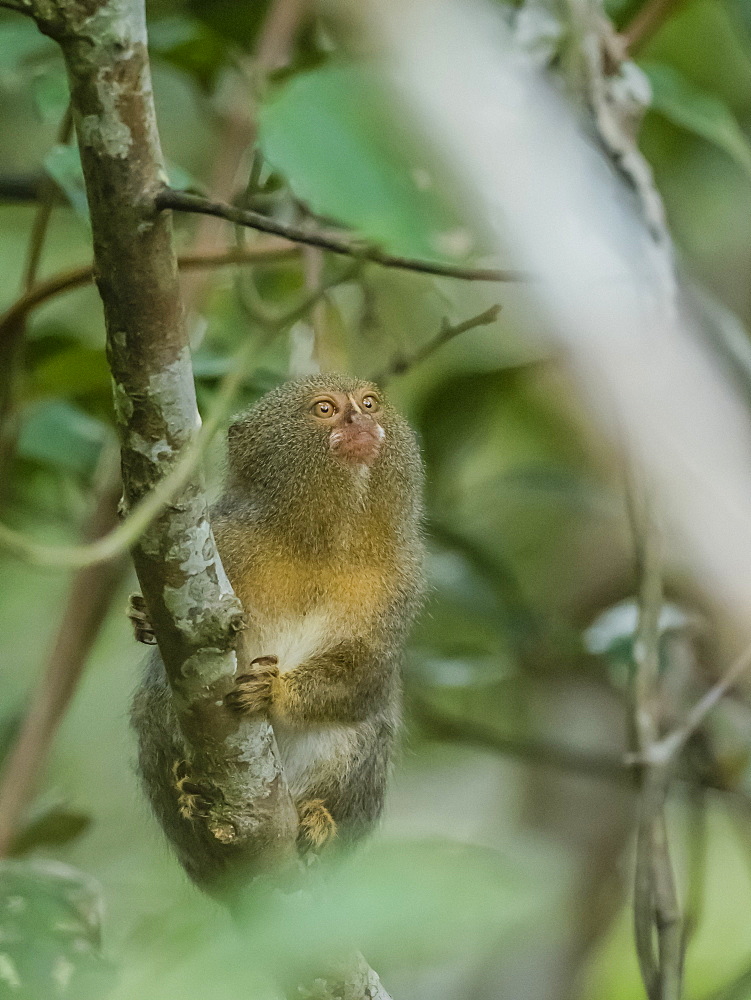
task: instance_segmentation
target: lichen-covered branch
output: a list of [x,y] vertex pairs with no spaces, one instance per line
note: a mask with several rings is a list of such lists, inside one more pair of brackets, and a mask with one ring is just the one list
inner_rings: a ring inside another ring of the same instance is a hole
[[[130,510],[168,475],[193,440],[199,424],[188,343],[183,320],[169,214],[154,210],[154,197],[165,181],[154,111],[146,41],[145,14],[143,0],[33,0],[32,13],[41,30],[60,43],[68,71],[73,112],[91,216],[96,278],[105,310],[108,358],[113,377],[117,425],[121,439],[125,510]],[[243,613],[221,565],[211,529],[202,478],[195,472],[168,506],[145,530],[133,549],[133,557],[166,668],[183,732],[192,750],[194,767],[222,794],[222,821],[215,826],[239,863],[251,865],[270,849],[293,856],[296,818],[267,721],[237,719],[223,707],[222,695],[231,687],[238,663],[237,639]]]

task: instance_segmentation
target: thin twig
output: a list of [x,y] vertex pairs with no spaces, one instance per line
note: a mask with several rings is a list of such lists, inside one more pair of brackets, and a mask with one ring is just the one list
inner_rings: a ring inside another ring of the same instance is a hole
[[210,409],[198,432],[183,450],[180,457],[171,470],[146,497],[136,505],[126,519],[101,538],[88,544],[76,545],[47,546],[5,526],[0,524],[0,544],[18,557],[35,564],[59,568],[80,568],[109,560],[132,546],[191,476],[229,409],[232,399],[247,375],[249,363],[255,352],[256,344],[249,339],[231,360],[230,369],[221,384]]
[[684,724],[648,746],[640,753],[639,758],[644,763],[666,764],[675,759],[694,733],[696,733],[710,712],[732,689],[751,666],[751,645],[743,651],[722,678],[713,685],[696,703],[688,713]]
[[[37,209],[33,222],[29,244],[28,257],[23,277],[23,292],[28,292],[36,282],[42,252],[55,202],[55,194],[57,186],[49,175],[45,174],[43,181],[40,185],[38,195],[40,203]],[[67,145],[71,138],[73,127],[72,109],[69,103],[64,113],[58,129],[57,140],[58,145]]]
[[263,214],[185,192],[164,188],[155,196],[155,205],[157,209],[210,215],[263,232],[281,236],[293,242],[316,247],[336,254],[349,256],[385,267],[394,268],[463,280],[501,282],[531,280],[531,276],[524,272],[507,269],[470,268],[388,254],[376,247],[344,237],[284,223]]
[[[560,771],[564,773],[621,784],[634,788],[634,773],[640,765],[626,757],[586,751],[560,744],[503,734],[490,727],[466,718],[453,718],[438,711],[421,698],[410,694],[409,705],[411,714],[429,738],[472,746],[491,751],[532,765]],[[699,774],[689,771],[678,771],[676,779],[685,783],[692,789],[712,791],[732,795],[747,812],[751,807],[751,800],[746,794],[727,787],[720,778],[710,774]]]
[[[673,762],[664,765],[648,764],[642,770],[636,845],[636,861],[634,885],[634,927],[637,956],[644,985],[650,1000],[679,1000],[681,989],[682,956],[682,924],[668,842],[664,808],[673,771]],[[660,636],[659,621],[663,603],[661,540],[653,520],[651,500],[638,492],[632,481],[629,491],[629,506],[639,578],[639,619],[634,646],[635,670],[633,684],[633,727],[639,752],[646,753],[659,736],[660,712]],[[657,937],[657,955],[654,949],[654,933]]]
[[[11,323],[0,340],[0,370],[2,374],[0,384],[0,481],[7,486],[9,479],[7,471],[15,451],[18,431],[19,390],[23,367],[24,344],[26,337],[26,325],[24,320],[17,320]],[[50,176],[45,174],[38,192],[39,200],[32,223],[27,252],[27,258],[22,278],[22,290],[26,294],[35,284],[58,188]],[[58,144],[68,144],[73,126],[71,108],[69,103],[58,129],[57,140]]]
[[683,0],[647,0],[628,25],[621,31],[620,37],[626,53],[632,56],[636,54],[657,32],[683,2]]
[[476,327],[493,324],[501,311],[501,305],[494,305],[483,312],[458,324],[452,325],[444,318],[439,333],[409,357],[396,357],[383,372],[373,378],[375,382],[384,381],[390,377],[403,374],[419,364],[455,337]]
[[[41,170],[14,173],[0,173],[0,202],[34,202],[39,199],[41,190],[49,176]],[[63,195],[58,188],[55,197],[61,204],[66,201]]]
[[[41,305],[60,294],[86,286],[93,281],[95,274],[93,265],[84,265],[55,275],[38,283],[9,307],[0,317],[0,341],[2,341],[13,324]],[[236,264],[256,264],[274,261],[296,255],[299,251],[297,246],[287,241],[273,239],[244,248],[232,248],[213,252],[191,253],[178,256],[178,267],[183,271],[221,267]]]
[[[289,63],[294,38],[307,0],[274,0],[268,6],[257,36],[255,51],[251,56],[239,56],[236,67],[238,71],[230,84],[231,89],[226,101],[226,110],[221,116],[222,131],[209,182],[209,189],[225,200],[231,199],[242,180],[242,175],[248,152],[254,147],[257,131],[256,112],[257,98],[249,81],[249,75],[256,81],[264,81],[270,72]],[[221,221],[204,215],[200,220],[193,238],[193,253],[219,251],[226,241]],[[193,310],[199,305],[198,286],[194,286],[194,279],[183,283],[184,295]],[[248,73],[249,64],[253,71]]]
[[684,961],[688,947],[699,926],[704,908],[706,875],[707,847],[707,811],[706,792],[699,786],[693,786],[688,793],[688,808],[689,812],[687,860],[687,887],[682,946],[682,960]]

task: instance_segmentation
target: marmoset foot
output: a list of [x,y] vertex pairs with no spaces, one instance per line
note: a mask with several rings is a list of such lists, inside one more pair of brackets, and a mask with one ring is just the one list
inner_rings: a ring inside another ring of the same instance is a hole
[[128,599],[127,614],[133,627],[136,640],[143,643],[152,645],[157,644],[144,598],[140,593],[130,594]]
[[235,678],[235,688],[224,697],[225,705],[233,710],[243,714],[250,714],[267,711],[272,703],[274,681],[279,677],[278,660],[277,656],[262,656],[253,660],[250,665],[253,671]]
[[332,839],[336,836],[337,826],[327,807],[322,799],[314,799],[301,803],[298,808],[299,826],[297,838],[297,846],[301,853],[305,853],[310,850],[319,851]]
[[212,797],[209,789],[191,780],[186,761],[177,761],[173,764],[172,771],[177,795],[179,812],[184,819],[192,821],[200,818],[207,819],[212,805]]

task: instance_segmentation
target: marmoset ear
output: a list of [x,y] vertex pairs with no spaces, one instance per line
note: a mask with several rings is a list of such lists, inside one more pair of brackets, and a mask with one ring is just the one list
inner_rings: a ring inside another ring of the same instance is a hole
[[236,458],[241,459],[243,452],[247,450],[247,443],[248,439],[247,428],[247,415],[240,415],[229,425],[227,433],[228,451],[228,455],[231,461]]

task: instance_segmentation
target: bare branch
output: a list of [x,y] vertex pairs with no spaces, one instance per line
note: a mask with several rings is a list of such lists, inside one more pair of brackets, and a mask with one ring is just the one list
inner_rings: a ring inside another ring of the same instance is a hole
[[[531,765],[560,771],[564,773],[617,783],[634,788],[634,774],[640,765],[633,757],[602,754],[516,735],[507,735],[465,717],[454,718],[439,712],[425,701],[412,694],[409,700],[410,712],[429,738],[472,746],[491,751]],[[699,774],[686,770],[677,772],[676,779],[684,782],[692,789],[719,792],[732,796],[745,811],[751,809],[751,799],[744,793],[728,787],[719,775],[713,773]]]
[[743,651],[722,678],[713,685],[699,700],[688,713],[685,723],[661,739],[653,742],[638,755],[637,760],[643,763],[668,764],[674,760],[689,740],[699,729],[712,709],[729,693],[751,666],[751,645]]
[[[55,195],[58,189],[50,177],[45,174],[38,191],[39,205],[33,222],[29,245],[29,251],[23,278],[23,289],[27,293],[36,282],[43,247],[55,201]],[[73,128],[72,113],[69,104],[58,127],[57,144],[66,145],[70,140]]]
[[455,337],[472,329],[495,322],[501,310],[501,305],[495,305],[476,316],[457,324],[451,326],[444,317],[439,333],[411,356],[406,358],[397,357],[385,371],[374,377],[374,381],[386,380],[390,377],[403,374],[419,364]]
[[[49,177],[46,173],[40,170],[21,173],[6,173],[0,174],[0,202],[36,202],[40,197],[40,191]],[[66,200],[60,191],[56,188],[56,200],[62,203]]]
[[249,209],[244,209],[189,193],[162,187],[155,196],[156,209],[204,214],[222,218],[232,223],[283,237],[293,242],[320,248],[336,254],[349,256],[386,267],[472,281],[505,282],[531,280],[531,276],[522,271],[464,267],[388,254],[373,246],[344,237],[284,223]]
[[[23,365],[23,348],[26,332],[24,319],[17,319],[11,323],[0,343],[0,369],[2,376],[0,383],[0,482],[8,483],[7,469],[16,447],[18,428],[19,382]],[[51,216],[56,199],[57,187],[49,176],[45,174],[38,190],[39,202],[33,219],[22,280],[23,291],[27,293],[35,283]],[[57,137],[59,143],[67,143],[72,133],[72,114],[68,105],[60,124]]]
[[[673,765],[650,765],[643,767],[637,831],[634,891],[634,927],[637,955],[644,985],[650,1000],[680,1000],[683,953],[682,921],[667,838],[664,807],[673,771]],[[639,578],[639,621],[634,644],[635,673],[633,683],[633,730],[640,751],[647,751],[658,738],[660,721],[660,633],[659,622],[663,599],[661,538],[653,520],[651,499],[638,491],[633,481],[629,493],[629,504]],[[656,931],[658,949],[655,957],[653,937]]]
[[20,13],[32,15],[32,0],[0,0],[0,8],[6,9]]
[[[243,248],[232,248],[218,251],[184,254],[176,258],[180,271],[188,271],[236,265],[272,262],[298,254],[297,246],[286,241],[271,239]],[[94,265],[85,265],[52,276],[37,284],[8,308],[0,317],[0,343],[6,339],[14,323],[44,303],[60,294],[87,286],[95,279]]]

